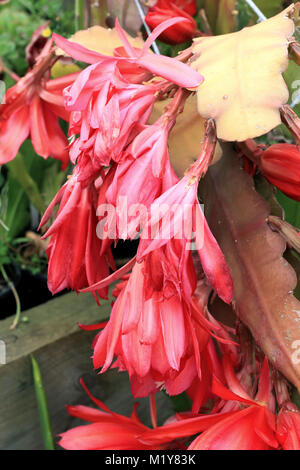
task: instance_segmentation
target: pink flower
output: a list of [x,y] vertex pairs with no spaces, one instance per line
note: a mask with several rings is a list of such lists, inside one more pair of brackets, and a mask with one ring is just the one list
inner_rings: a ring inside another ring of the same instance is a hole
[[199,203],[197,193],[199,180],[206,171],[213,154],[214,145],[210,140],[209,134],[211,130],[208,125],[207,131],[208,135],[198,160],[181,180],[155,200],[150,209],[150,218],[143,228],[142,239],[138,251],[137,260],[141,261],[146,255],[163,246],[171,239],[181,239],[185,242],[182,245],[184,250],[188,249],[187,244],[192,242],[194,236],[197,249],[202,266],[207,278],[221,299],[228,303],[232,302],[233,294],[233,283],[228,266],[219,246],[209,228]]
[[[177,60],[152,54],[147,51],[155,34],[146,42],[143,50],[136,49],[131,46],[124,32],[117,22],[117,29],[124,45],[124,51],[117,50],[114,57],[106,56],[90,51],[79,45],[68,41],[60,36],[54,35],[57,44],[74,58],[93,64],[83,70],[72,86],[67,88],[64,93],[66,109],[73,112],[70,125],[70,134],[80,134],[79,138],[72,144],[70,153],[72,162],[77,162],[82,172],[87,165],[99,170],[103,166],[109,165],[111,161],[119,162],[123,156],[123,152],[140,131],[140,127],[148,122],[159,88],[157,84],[136,84],[136,80],[139,75],[141,81],[145,80],[145,73],[136,72],[136,68],[142,67],[142,71],[150,71],[149,79],[153,73],[172,80],[182,86],[196,86],[202,81],[202,77],[187,66]],[[127,79],[133,79],[135,83],[131,83]],[[178,22],[178,18],[173,21]]]
[[[173,19],[165,21],[157,27],[149,37],[141,50],[134,48],[129,42],[117,19],[116,23],[116,27],[128,56],[128,57],[121,56],[109,57],[87,49],[81,45],[71,42],[56,34],[53,35],[55,42],[67,53],[77,60],[94,65],[86,69],[86,76],[97,70],[101,73],[101,69],[105,72],[115,64],[133,64],[141,67],[149,71],[153,74],[161,77],[181,87],[188,88],[195,88],[202,83],[203,77],[187,65],[175,59],[160,55],[151,54],[148,50],[152,43],[165,29],[185,20],[182,18],[173,18]],[[78,83],[78,86],[82,85],[86,79]]]
[[[46,253],[49,259],[48,276],[48,288],[54,294],[66,288],[70,288],[78,291],[84,287],[92,285],[109,275],[109,263],[113,265],[109,249],[107,251],[108,260],[105,255],[100,256],[101,248],[101,240],[97,237],[96,230],[97,221],[96,214],[96,207],[98,195],[93,182],[84,187],[77,181],[76,172],[60,190],[46,211],[41,222],[40,227],[47,223],[55,206],[59,204],[59,209],[56,219],[43,238],[51,237]],[[107,298],[107,288],[97,290],[94,295],[97,300],[97,295],[103,298]]]
[[[81,154],[85,160],[79,163],[80,167],[90,158],[94,167],[100,169],[103,165],[108,166],[112,160],[118,162],[122,157],[123,150],[133,139],[137,134],[141,126],[147,122],[152,111],[155,100],[156,88],[151,86],[127,84],[119,80],[117,84],[112,81],[105,81],[99,91],[96,87],[91,96],[86,95],[84,100],[79,97],[70,108],[77,110],[72,113],[70,125],[70,134],[80,134],[80,136],[72,147],[71,154],[71,160],[75,164]],[[75,99],[72,86],[67,93]],[[66,101],[67,110],[70,106]]]
[[147,217],[147,210],[153,202],[159,196],[173,184],[178,180],[170,164],[168,148],[168,139],[169,133],[176,120],[164,119],[163,115],[154,125],[144,127],[125,152],[121,162],[118,165],[112,183],[108,189],[107,194],[107,202],[116,208],[118,229],[118,238],[134,238],[138,233],[144,217]]
[[[109,322],[94,342],[93,362],[96,369],[102,367],[102,373],[112,366],[113,357],[118,357],[113,367],[128,371],[134,396],[145,396],[164,387],[173,396],[188,389],[196,377],[202,379],[202,368],[208,367],[201,355],[209,343],[211,329],[217,332],[218,328],[206,319],[206,305],[211,288],[202,281],[199,287],[203,293],[201,303],[192,300],[197,283],[191,252],[181,248],[182,241],[173,240],[160,249],[151,253],[140,263],[136,263],[128,280],[124,282],[112,310]],[[90,291],[106,286],[116,275],[109,278],[85,290]],[[124,274],[127,268],[125,267],[120,275]]]
[[66,76],[61,79],[47,80],[46,75],[53,59],[50,49],[51,44],[47,43],[35,66],[11,88],[7,92],[5,96],[5,104],[1,105],[0,128],[0,164],[4,164],[14,159],[22,143],[30,137],[36,153],[44,158],[52,157],[61,161],[64,169],[69,161],[68,142],[59,124],[59,118],[69,120],[69,114],[64,108],[62,92],[64,87],[73,83],[78,74]]

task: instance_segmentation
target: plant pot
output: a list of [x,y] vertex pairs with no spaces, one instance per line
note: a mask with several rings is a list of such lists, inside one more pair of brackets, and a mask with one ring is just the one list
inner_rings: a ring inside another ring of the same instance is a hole
[[[22,312],[51,300],[53,297],[47,286],[47,278],[46,274],[33,274],[27,270],[21,270],[18,266],[14,266],[11,270],[7,270],[7,273],[10,279],[14,284],[18,293],[20,299]],[[0,315],[0,319],[3,319],[15,314],[16,310],[16,304],[14,296],[10,288],[6,285],[3,289],[0,289],[0,300],[1,306]],[[57,295],[61,295],[67,291],[63,291]]]

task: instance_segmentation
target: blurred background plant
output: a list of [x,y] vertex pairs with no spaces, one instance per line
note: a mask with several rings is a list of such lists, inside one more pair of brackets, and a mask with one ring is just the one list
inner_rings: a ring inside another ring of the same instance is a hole
[[25,50],[33,34],[39,26],[48,21],[50,29],[67,36],[71,35],[74,31],[75,26],[74,21],[74,11],[72,7],[72,2],[68,2],[61,0],[12,0],[0,7],[0,45],[1,57],[6,65],[13,71],[21,76],[25,74],[28,67]]
[[[45,253],[45,244],[35,232],[39,224],[40,216],[65,180],[69,170],[62,172],[60,162],[52,159],[45,160],[36,156],[31,143],[28,139],[22,146],[16,159],[0,168],[0,267],[2,267],[0,275],[0,299],[1,305],[0,316],[5,317],[15,311],[16,292],[12,292],[3,276],[3,269],[9,279],[14,283],[21,298],[22,310],[46,300],[50,297],[46,287],[47,259]],[[65,36],[71,36],[75,30],[75,14],[73,1],[55,0],[50,2],[46,0],[13,0],[0,2],[0,78],[5,84],[6,90],[15,84],[15,74],[21,77],[25,75],[29,66],[26,49],[31,40],[32,36],[40,26],[45,25],[44,33],[45,37],[50,37],[52,29]]]

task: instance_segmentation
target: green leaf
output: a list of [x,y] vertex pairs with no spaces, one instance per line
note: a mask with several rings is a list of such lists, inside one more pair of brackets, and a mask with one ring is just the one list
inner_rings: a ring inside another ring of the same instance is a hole
[[[24,190],[27,196],[35,207],[42,213],[46,208],[45,204],[41,196],[37,185],[32,177],[30,173],[30,169],[31,165],[26,164],[26,159],[20,154],[18,154],[15,159],[8,163],[7,165],[13,177],[17,180]],[[34,159],[31,163],[34,165]]]
[[276,188],[272,185],[260,174],[255,177],[255,188],[258,193],[269,203],[271,215],[283,218],[284,213],[283,209],[276,198]]
[[298,228],[300,228],[300,203],[291,199],[282,193],[278,190],[277,195],[277,199],[282,207],[283,207],[285,214],[285,220],[292,225]]
[[[249,25],[254,25],[257,21],[257,16],[255,13],[244,0],[238,0],[238,20],[239,30]],[[269,18],[281,12],[283,8],[281,0],[255,0],[255,3],[265,16]]]
[[170,398],[173,404],[175,412],[179,413],[182,412],[186,411],[191,410],[192,406],[192,404],[191,400],[188,395],[184,392],[184,393],[174,396],[170,396]]
[[6,196],[6,201],[7,205],[3,219],[4,224],[8,227],[9,231],[6,231],[3,226],[0,225],[0,239],[5,240],[11,240],[20,233],[26,227],[30,220],[28,200],[23,189],[16,179],[9,173],[7,184],[8,190]]
[[283,74],[283,76],[287,85],[289,89],[290,95],[290,99],[288,103],[293,104],[297,102],[299,103],[293,108],[295,112],[300,116],[300,68],[295,62],[291,61],[290,60],[288,70]]
[[42,378],[39,366],[37,362],[33,356],[31,356],[33,375],[35,389],[40,420],[40,424],[44,443],[45,450],[55,450],[55,446],[51,428],[51,426],[46,395],[43,385]]
[[216,25],[216,34],[220,35],[223,34],[227,34],[232,32],[235,30],[236,22],[236,17],[235,13],[237,4],[237,0],[220,0],[219,5],[217,18]]
[[259,9],[263,12],[265,16],[269,18],[277,14],[282,11],[283,7],[283,3],[282,0],[255,0],[255,3]]

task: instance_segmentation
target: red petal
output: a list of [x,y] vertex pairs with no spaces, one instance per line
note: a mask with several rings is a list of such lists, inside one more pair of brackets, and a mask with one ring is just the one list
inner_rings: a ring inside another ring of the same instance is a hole
[[30,131],[29,118],[29,110],[27,106],[23,106],[12,114],[7,120],[1,123],[0,128],[0,165],[4,164],[10,161],[15,158],[21,145],[28,136]]
[[94,285],[80,291],[81,292],[93,292],[99,289],[101,289],[111,284],[122,277],[125,274],[133,267],[136,261],[136,257],[132,258],[127,264],[120,268],[120,269],[101,281],[95,284]]
[[202,432],[220,421],[224,421],[225,418],[235,416],[238,412],[230,413],[208,415],[204,415],[194,418],[184,419],[180,421],[162,426],[152,430],[146,432],[140,436],[140,440],[144,442],[151,443],[157,443],[169,442],[176,439],[191,436],[196,434]]
[[139,442],[136,437],[138,433],[139,427],[136,425],[127,426],[122,423],[104,423],[102,422],[74,428],[61,435],[60,446],[68,450],[136,450],[148,448]]
[[65,170],[68,165],[69,161],[68,141],[58,122],[58,118],[52,113],[48,107],[48,110],[44,102],[43,107],[46,118],[46,129],[48,136],[50,149],[50,153],[52,157],[61,161],[62,163],[62,170]]
[[194,219],[198,225],[202,223],[204,227],[195,227],[195,233],[201,233],[201,228],[203,229],[203,243],[202,245],[196,235],[196,245],[202,266],[209,281],[220,298],[229,304],[232,302],[233,296],[233,283],[229,269],[224,256],[216,240],[210,230],[199,204],[197,203],[195,207],[195,214]]
[[250,405],[257,405],[256,401],[246,399],[236,394],[228,389],[214,376],[213,377],[212,388],[212,392],[216,395],[224,399],[225,400],[236,401]]
[[48,158],[50,154],[50,144],[48,136],[44,114],[41,102],[39,96],[34,96],[31,102],[30,107],[30,131],[32,143],[36,153],[44,158]]
[[165,350],[171,367],[176,370],[179,370],[180,365],[180,361],[185,351],[185,328],[183,310],[180,302],[174,297],[167,299],[162,302],[160,306],[160,315],[163,334]]

